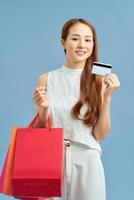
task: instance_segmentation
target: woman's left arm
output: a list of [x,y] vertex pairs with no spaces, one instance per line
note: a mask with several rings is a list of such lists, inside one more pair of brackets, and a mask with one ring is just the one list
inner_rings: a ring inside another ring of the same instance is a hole
[[102,103],[100,115],[96,124],[94,127],[93,131],[94,137],[98,140],[104,140],[108,134],[109,130],[110,132],[111,126],[110,112],[110,108],[111,100],[112,96],[116,90],[120,85],[119,79],[118,78],[116,74],[111,73],[111,74],[105,76],[102,81]]

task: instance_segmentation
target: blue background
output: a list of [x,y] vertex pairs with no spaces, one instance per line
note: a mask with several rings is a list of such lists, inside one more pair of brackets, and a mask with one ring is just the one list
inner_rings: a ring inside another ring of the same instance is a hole
[[[101,142],[103,151],[102,157],[105,171],[107,192],[107,200],[133,200],[134,198],[134,147],[134,124],[134,108],[133,81],[134,53],[133,49],[134,45],[134,28],[133,24],[134,16],[134,0],[111,0],[92,1],[86,0],[81,1],[79,0],[23,0],[0,0],[0,170],[1,170],[9,143],[12,125],[25,126],[32,120],[34,113],[34,104],[32,100],[33,91],[36,86],[37,80],[40,74],[59,67],[63,65],[65,57],[60,42],[60,35],[63,24],[70,18],[85,18],[91,21],[94,25],[98,34],[100,50],[99,57],[101,62],[111,63],[113,66],[113,72],[117,73],[121,82],[121,87],[113,96],[111,109],[112,129],[105,141]],[[0,199],[12,199],[0,194]]]

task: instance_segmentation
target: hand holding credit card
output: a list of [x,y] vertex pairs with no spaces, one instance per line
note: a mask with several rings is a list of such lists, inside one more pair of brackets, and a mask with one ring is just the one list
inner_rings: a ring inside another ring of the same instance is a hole
[[93,62],[93,64],[92,73],[98,75],[104,76],[110,74],[112,69],[112,65],[103,63],[95,62]]

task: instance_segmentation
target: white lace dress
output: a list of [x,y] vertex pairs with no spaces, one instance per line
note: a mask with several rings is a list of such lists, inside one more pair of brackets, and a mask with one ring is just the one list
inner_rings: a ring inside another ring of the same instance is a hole
[[[76,120],[72,118],[70,112],[74,104],[78,101],[80,90],[80,79],[82,71],[82,69],[81,68],[77,69],[72,69],[65,67],[67,66],[63,66],[59,68],[48,73],[48,80],[47,85],[50,114],[52,119],[52,127],[60,127],[64,128],[64,138],[70,140],[74,142],[81,143],[89,146],[90,148],[98,150],[101,154],[101,147],[98,141],[93,137],[92,132],[92,126],[91,128],[84,126],[81,120]],[[84,113],[86,108],[84,105],[81,110],[81,117]]]

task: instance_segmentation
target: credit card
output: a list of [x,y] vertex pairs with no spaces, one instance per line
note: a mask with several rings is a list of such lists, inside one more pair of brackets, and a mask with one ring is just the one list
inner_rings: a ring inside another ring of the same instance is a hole
[[110,74],[112,69],[112,65],[111,64],[107,64],[98,62],[94,62],[93,64],[92,71],[93,74],[104,76]]

